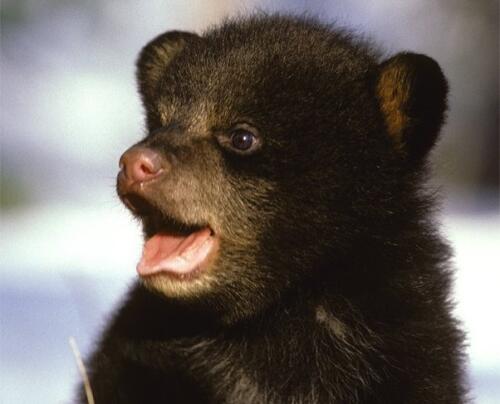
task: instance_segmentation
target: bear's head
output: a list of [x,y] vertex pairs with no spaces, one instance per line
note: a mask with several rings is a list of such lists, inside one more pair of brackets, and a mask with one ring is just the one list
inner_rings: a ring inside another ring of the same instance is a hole
[[339,288],[353,269],[349,262],[359,263],[408,226],[418,222],[418,185],[428,152],[435,143],[446,108],[447,83],[438,65],[430,57],[404,52],[384,61],[363,43],[345,33],[311,20],[277,17],[257,18],[227,23],[200,36],[180,31],[167,32],[145,45],[136,64],[139,89],[146,112],[147,135],[122,155],[117,191],[123,201],[143,222],[146,247],[137,269],[144,285],[168,298],[211,309],[228,318],[241,318],[272,304],[289,291],[301,285],[329,282]]

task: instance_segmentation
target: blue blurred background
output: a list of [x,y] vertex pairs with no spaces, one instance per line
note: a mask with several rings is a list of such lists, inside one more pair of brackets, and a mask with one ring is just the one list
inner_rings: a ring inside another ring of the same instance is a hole
[[134,62],[140,47],[157,34],[172,29],[201,31],[223,17],[256,9],[307,12],[373,37],[388,50],[388,55],[404,49],[426,53],[438,60],[449,78],[451,89],[449,117],[440,143],[433,155],[435,178],[432,185],[441,189],[444,205],[438,216],[455,249],[457,316],[462,319],[468,334],[469,376],[473,395],[477,403],[500,403],[499,251],[500,243],[499,189],[498,62],[498,0],[469,1],[377,0],[296,1],[178,0],[121,1],[3,0],[1,7],[1,231],[0,280],[0,403],[69,403],[79,375],[67,341],[74,335],[84,355],[90,351],[93,339],[135,275],[135,264],[141,252],[140,229],[115,197],[114,186],[118,158],[123,150],[143,135],[142,116],[134,79]]

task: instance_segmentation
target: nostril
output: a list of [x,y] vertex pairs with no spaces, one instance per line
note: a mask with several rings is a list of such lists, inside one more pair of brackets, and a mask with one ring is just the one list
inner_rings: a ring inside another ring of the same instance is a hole
[[158,170],[158,168],[154,167],[154,165],[149,161],[143,161],[139,163],[139,169],[148,175],[156,173]]
[[139,181],[144,181],[150,179],[154,177],[159,173],[161,169],[161,165],[157,164],[147,156],[140,156],[134,163],[133,161],[132,170],[133,172],[131,176],[134,180]]
[[125,152],[120,159],[120,163],[119,163],[121,171],[130,180],[134,182],[144,182],[153,179],[161,173],[163,169],[163,159],[159,153],[151,149],[140,147],[133,147]]

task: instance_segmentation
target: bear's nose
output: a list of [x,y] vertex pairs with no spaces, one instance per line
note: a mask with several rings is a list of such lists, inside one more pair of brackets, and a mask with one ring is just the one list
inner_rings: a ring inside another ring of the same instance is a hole
[[119,162],[120,170],[121,168],[120,174],[125,176],[130,183],[141,183],[149,181],[157,177],[163,170],[162,162],[163,162],[162,156],[157,152],[149,148],[137,146],[133,146],[122,155]]

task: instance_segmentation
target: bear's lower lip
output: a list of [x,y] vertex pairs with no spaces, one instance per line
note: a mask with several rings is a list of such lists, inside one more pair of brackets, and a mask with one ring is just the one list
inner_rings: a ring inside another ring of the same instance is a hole
[[209,227],[205,227],[186,235],[163,232],[160,232],[155,234],[145,242],[141,259],[137,266],[137,272],[142,277],[146,277],[156,275],[168,275],[183,280],[191,279],[194,275],[205,269],[208,265],[216,252],[218,245],[218,239]]

